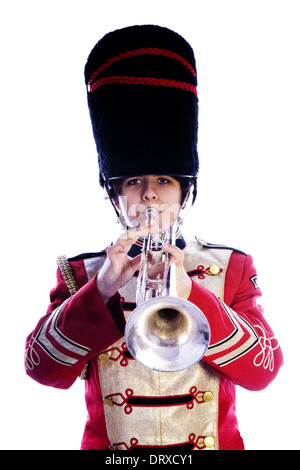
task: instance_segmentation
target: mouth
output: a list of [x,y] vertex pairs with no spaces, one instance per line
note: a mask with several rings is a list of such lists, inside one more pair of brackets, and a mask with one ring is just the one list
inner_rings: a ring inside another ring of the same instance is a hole
[[157,212],[148,223],[157,222],[160,228],[164,229],[168,227],[173,223],[176,218],[176,211],[171,207],[167,204],[160,204],[156,203],[145,205],[147,204],[140,204],[131,206],[128,216],[132,226],[138,227],[146,224],[147,220],[145,212],[148,209],[153,209]]
[[159,215],[163,213],[163,209],[158,209],[160,208],[156,205],[151,205],[146,207],[144,206],[142,210],[137,209],[136,211],[136,215],[138,218],[142,217],[146,217],[146,211],[153,210],[152,215],[153,218],[155,218],[159,216]]

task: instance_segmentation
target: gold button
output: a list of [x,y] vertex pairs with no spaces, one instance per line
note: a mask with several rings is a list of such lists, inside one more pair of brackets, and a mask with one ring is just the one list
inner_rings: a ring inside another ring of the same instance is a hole
[[109,361],[109,357],[108,354],[104,353],[100,353],[102,354],[99,354],[98,359],[103,362],[105,362]]
[[214,264],[210,266],[209,270],[211,274],[215,275],[219,274],[220,270],[219,266],[218,266],[215,264]]
[[104,403],[109,406],[113,406],[112,398],[110,397],[105,397],[103,400]]
[[212,448],[214,446],[215,442],[213,437],[211,436],[207,436],[206,438],[205,436],[204,443],[205,447],[210,448]]
[[205,402],[209,402],[213,400],[214,396],[212,392],[208,391],[203,394],[203,399]]

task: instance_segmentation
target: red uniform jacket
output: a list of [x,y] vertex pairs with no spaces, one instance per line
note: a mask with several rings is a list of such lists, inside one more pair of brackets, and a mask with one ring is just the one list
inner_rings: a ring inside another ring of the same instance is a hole
[[105,259],[106,252],[82,255],[69,260],[79,290],[71,296],[59,268],[57,272],[57,284],[50,294],[51,302],[48,309],[26,341],[25,367],[28,375],[42,384],[65,389],[69,388],[79,376],[88,361],[89,366],[86,384],[86,400],[88,417],[82,442],[82,449],[102,449],[169,448],[186,450],[213,449],[244,449],[243,442],[239,433],[235,409],[235,384],[251,390],[264,389],[276,376],[283,360],[280,348],[258,302],[261,293],[257,281],[257,276],[251,256],[224,246],[208,244],[197,239],[184,246],[185,268],[192,280],[192,290],[188,300],[196,305],[205,315],[210,325],[211,337],[209,348],[200,362],[184,371],[168,373],[153,371],[143,366],[133,359],[127,350],[123,335],[126,319],[135,306],[135,277],[105,304],[98,291],[95,277]]

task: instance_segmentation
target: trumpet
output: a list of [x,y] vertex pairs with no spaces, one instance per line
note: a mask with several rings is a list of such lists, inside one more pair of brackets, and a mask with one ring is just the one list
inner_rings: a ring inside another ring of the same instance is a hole
[[[125,328],[125,340],[129,351],[136,360],[150,369],[162,372],[173,372],[185,369],[200,361],[205,354],[210,342],[210,329],[208,321],[202,311],[192,303],[177,296],[175,265],[169,262],[169,255],[163,251],[162,247],[165,242],[174,244],[176,223],[173,223],[168,230],[160,230],[158,235],[149,235],[144,239],[136,292],[136,302],[137,306],[128,318]],[[157,215],[157,211],[153,208],[147,208],[145,214],[149,225]]]

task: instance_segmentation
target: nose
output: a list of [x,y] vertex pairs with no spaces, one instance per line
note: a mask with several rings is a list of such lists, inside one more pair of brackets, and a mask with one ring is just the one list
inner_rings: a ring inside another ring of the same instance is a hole
[[156,201],[158,198],[158,196],[153,184],[151,182],[147,181],[145,181],[142,190],[142,200],[145,201]]

